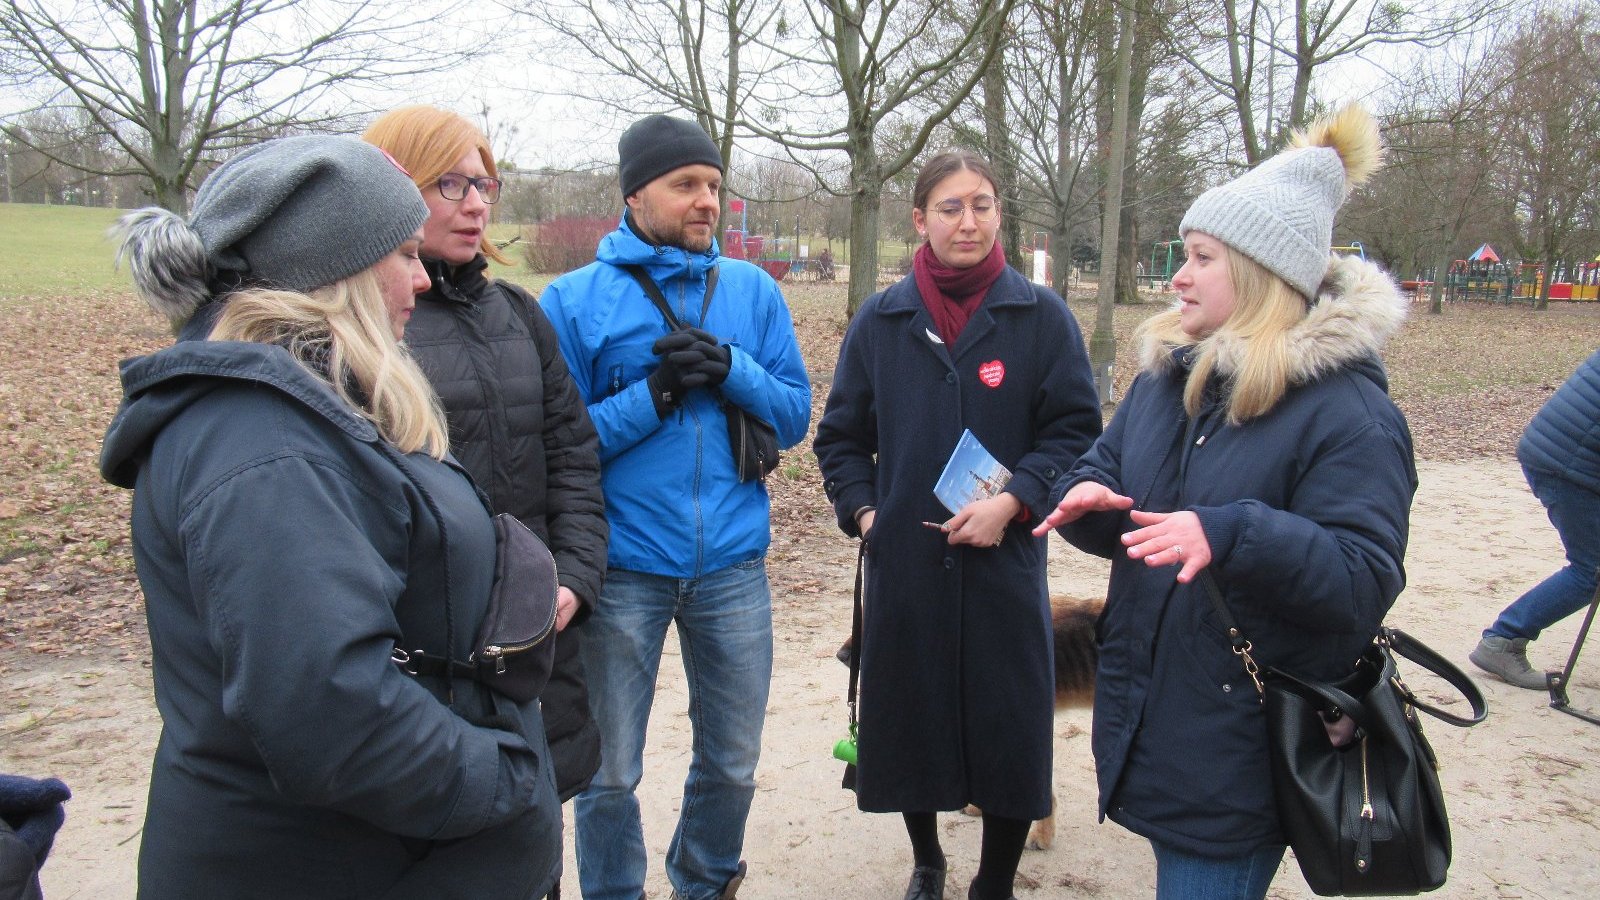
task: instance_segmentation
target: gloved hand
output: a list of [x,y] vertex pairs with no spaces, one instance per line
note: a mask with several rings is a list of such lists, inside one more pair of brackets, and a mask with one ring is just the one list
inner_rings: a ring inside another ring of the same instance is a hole
[[727,378],[731,369],[731,349],[726,346],[697,339],[689,348],[690,351],[702,353],[704,360],[689,367],[690,373],[705,376],[707,386],[714,387],[721,385]]
[[687,331],[675,331],[659,339],[652,347],[652,351],[661,357],[661,365],[647,377],[647,385],[658,416],[664,418],[669,411],[681,404],[688,391],[708,384],[708,376],[693,369],[705,361],[704,353],[692,348],[696,338]]

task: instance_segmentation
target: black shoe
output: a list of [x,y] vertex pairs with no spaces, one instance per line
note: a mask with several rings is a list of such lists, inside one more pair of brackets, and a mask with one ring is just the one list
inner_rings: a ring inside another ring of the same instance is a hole
[[903,900],[943,900],[947,869],[928,866],[915,866]]

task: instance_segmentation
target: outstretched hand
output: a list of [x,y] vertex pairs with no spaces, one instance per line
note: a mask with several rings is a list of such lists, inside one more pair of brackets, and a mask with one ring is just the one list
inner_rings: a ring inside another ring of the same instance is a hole
[[1052,529],[1074,521],[1091,512],[1131,509],[1133,498],[1118,494],[1099,482],[1083,481],[1073,486],[1060,502],[1032,532],[1036,536],[1042,536]]
[[1212,557],[1209,545],[1197,515],[1191,511],[1185,510],[1169,513],[1157,513],[1134,510],[1129,514],[1133,522],[1144,527],[1123,534],[1121,539],[1131,559],[1143,559],[1147,565],[1155,567],[1181,564],[1181,569],[1175,579],[1181,583],[1188,583],[1211,562]]

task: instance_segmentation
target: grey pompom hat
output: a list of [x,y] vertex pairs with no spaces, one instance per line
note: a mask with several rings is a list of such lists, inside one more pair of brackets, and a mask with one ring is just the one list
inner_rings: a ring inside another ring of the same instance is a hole
[[1182,236],[1196,230],[1215,238],[1272,271],[1309,300],[1315,297],[1330,260],[1334,215],[1347,195],[1346,169],[1339,152],[1327,146],[1312,146],[1286,150],[1232,181],[1206,191],[1192,205],[1179,224]]
[[277,139],[256,145],[229,159],[203,182],[189,217],[189,226],[200,236],[209,265],[219,273],[234,273],[244,282],[305,292],[333,283],[372,266],[412,236],[430,212],[409,174],[385,152],[354,137],[313,135]]

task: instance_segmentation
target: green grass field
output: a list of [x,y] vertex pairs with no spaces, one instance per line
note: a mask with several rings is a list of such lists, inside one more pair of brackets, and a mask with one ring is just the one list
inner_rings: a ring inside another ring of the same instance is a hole
[[[0,203],[0,301],[26,297],[41,298],[81,294],[97,291],[132,291],[132,282],[127,270],[114,268],[115,247],[105,232],[126,210]],[[506,251],[519,264],[513,267],[492,265],[494,275],[535,290],[543,289],[552,276],[533,274],[521,265],[520,244]],[[517,226],[495,226],[493,233],[499,239],[514,236]]]
[[128,290],[132,283],[125,269],[119,272],[113,267],[114,247],[104,234],[123,210],[27,204],[0,204],[0,298],[57,296],[105,290]]

